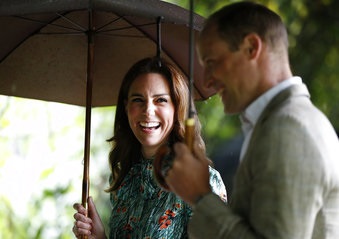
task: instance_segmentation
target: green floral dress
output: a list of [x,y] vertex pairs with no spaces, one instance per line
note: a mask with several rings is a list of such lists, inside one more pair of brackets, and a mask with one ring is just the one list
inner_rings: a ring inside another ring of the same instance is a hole
[[[109,223],[110,233],[110,239],[173,239],[188,238],[186,227],[187,227],[188,221],[192,214],[190,206],[174,194],[163,190],[157,184],[153,176],[153,168],[151,160],[142,160],[133,166],[120,187],[115,194],[111,194],[112,211]],[[219,173],[210,167],[210,183],[213,190],[218,195],[226,202],[226,190]]]

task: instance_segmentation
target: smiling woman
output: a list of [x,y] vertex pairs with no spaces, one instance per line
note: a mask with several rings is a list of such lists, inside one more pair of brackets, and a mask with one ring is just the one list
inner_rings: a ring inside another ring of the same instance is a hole
[[[185,127],[185,120],[187,116],[189,98],[187,81],[180,72],[165,60],[156,57],[142,59],[133,65],[124,77],[119,93],[115,119],[114,136],[108,141],[112,143],[112,148],[109,156],[111,169],[110,186],[106,191],[110,193],[112,209],[109,224],[109,238],[187,238],[187,224],[192,212],[191,207],[173,193],[166,191],[156,183],[153,173],[153,160],[158,149],[164,145],[171,145],[175,142],[184,141]],[[77,211],[74,216],[76,220],[73,232],[78,238],[82,235],[91,235],[97,238],[106,238],[104,227],[96,210],[91,197],[88,201],[88,219],[86,209],[79,204],[73,205]],[[218,172],[210,167],[210,183],[214,192],[219,195],[226,201],[226,192],[225,187]],[[201,152],[205,154],[205,146],[200,133],[200,124],[195,114],[196,122],[195,138]]]

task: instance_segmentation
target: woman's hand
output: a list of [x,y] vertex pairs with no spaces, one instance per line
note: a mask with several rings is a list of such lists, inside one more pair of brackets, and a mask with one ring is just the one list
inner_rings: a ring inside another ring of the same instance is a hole
[[94,203],[91,196],[90,198],[89,196],[87,206],[88,204],[88,216],[87,214],[87,210],[79,203],[74,203],[73,208],[77,211],[74,215],[75,222],[72,230],[76,238],[83,238],[83,236],[87,236],[88,239],[106,239],[107,237],[106,238],[104,227],[100,217],[97,211]]

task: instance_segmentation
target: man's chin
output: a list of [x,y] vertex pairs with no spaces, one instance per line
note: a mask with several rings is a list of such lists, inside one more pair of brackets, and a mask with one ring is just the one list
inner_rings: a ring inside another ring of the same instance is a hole
[[227,115],[236,115],[240,113],[239,111],[226,106],[224,103],[224,113]]

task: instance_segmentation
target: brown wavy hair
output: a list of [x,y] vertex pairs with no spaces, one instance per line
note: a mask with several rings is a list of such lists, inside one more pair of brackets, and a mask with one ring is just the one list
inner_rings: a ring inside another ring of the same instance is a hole
[[[135,63],[126,74],[120,87],[115,117],[114,136],[107,140],[112,146],[109,156],[109,162],[111,173],[110,185],[106,192],[113,192],[117,190],[132,166],[142,158],[141,151],[141,145],[131,130],[125,108],[125,103],[127,100],[129,89],[135,79],[140,75],[147,73],[156,73],[160,74],[168,81],[170,88],[170,95],[175,108],[174,121],[174,126],[169,137],[169,144],[184,140],[185,128],[185,121],[187,117],[189,104],[189,92],[187,79],[174,65],[162,58],[155,57],[151,58],[145,58]],[[195,142],[201,151],[205,154],[205,144],[201,136],[201,125],[195,113]],[[193,99],[190,99],[193,111],[195,109]]]

